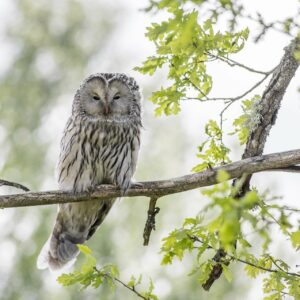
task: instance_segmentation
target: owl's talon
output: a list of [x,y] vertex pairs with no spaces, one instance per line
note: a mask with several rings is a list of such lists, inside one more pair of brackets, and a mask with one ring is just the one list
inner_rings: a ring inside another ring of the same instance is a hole
[[95,187],[93,186],[89,186],[91,187],[86,188],[85,192],[86,192],[90,194],[95,191]]
[[143,184],[140,182],[131,182],[130,184],[130,188],[134,188],[132,189],[139,188],[143,188]]
[[94,189],[94,190],[98,190],[109,189],[114,188],[117,186],[113,184],[101,184],[97,185]]

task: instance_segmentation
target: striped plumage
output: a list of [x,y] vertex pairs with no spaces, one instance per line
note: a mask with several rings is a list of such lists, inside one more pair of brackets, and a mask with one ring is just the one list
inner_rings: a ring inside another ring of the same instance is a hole
[[[138,87],[134,79],[123,74],[102,73],[90,76],[85,80],[76,94],[73,103],[72,114],[66,125],[61,143],[61,151],[57,169],[59,186],[61,190],[79,192],[88,190],[102,183],[118,185],[124,192],[129,188],[136,165],[140,143],[141,113],[140,101],[141,97]],[[73,263],[78,253],[77,244],[82,244],[91,237],[97,228],[102,222],[116,199],[110,199],[103,201],[92,200],[87,202],[60,204],[57,217],[52,234],[44,246],[38,259],[38,268],[49,268],[55,270]]]

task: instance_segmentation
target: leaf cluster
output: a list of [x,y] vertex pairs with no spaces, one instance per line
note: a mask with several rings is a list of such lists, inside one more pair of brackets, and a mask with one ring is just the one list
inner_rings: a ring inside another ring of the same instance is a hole
[[96,258],[92,254],[92,250],[85,245],[77,245],[81,253],[85,255],[85,260],[83,264],[80,269],[67,274],[63,274],[58,277],[57,280],[61,285],[65,286],[69,286],[77,284],[81,285],[81,290],[85,289],[88,287],[98,288],[105,284],[109,285],[113,289],[115,289],[117,283],[123,286],[134,293],[139,297],[145,300],[158,300],[157,296],[153,293],[154,289],[154,285],[151,279],[147,291],[137,292],[136,287],[142,284],[142,278],[141,274],[137,279],[135,276],[131,276],[131,278],[128,283],[121,281],[119,271],[115,265],[111,264],[107,264],[101,267],[97,267]]
[[224,144],[222,138],[223,133],[217,122],[213,120],[209,120],[205,127],[205,133],[207,137],[198,147],[198,152],[197,157],[202,161],[191,170],[194,172],[200,172],[208,168],[211,168],[217,165],[228,163],[230,162],[229,155],[230,150]]
[[99,269],[96,268],[96,260],[94,256],[92,256],[92,252],[87,246],[83,245],[78,245],[79,250],[85,255],[85,261],[80,270],[76,270],[68,274],[63,274],[59,276],[57,280],[61,285],[66,286],[70,286],[76,284],[80,284],[82,289],[92,286],[93,288],[97,288],[103,284],[108,283],[112,287],[114,287],[114,283],[113,278],[119,278],[119,272],[116,266],[111,264],[103,266]]
[[[204,284],[208,279],[213,268],[217,263],[221,263],[225,277],[228,281],[232,281],[232,274],[228,262],[238,262],[244,264],[246,275],[251,278],[255,278],[260,275],[264,275],[263,290],[266,295],[265,299],[281,299],[287,294],[299,300],[300,274],[291,272],[288,264],[279,258],[272,257],[268,252],[272,237],[268,229],[272,225],[278,225],[283,234],[288,234],[291,244],[295,249],[299,251],[300,239],[299,227],[296,231],[289,233],[293,226],[288,220],[288,212],[278,205],[265,205],[264,195],[260,195],[254,190],[250,191],[237,201],[235,197],[238,188],[229,185],[227,174],[223,172],[218,174],[219,184],[202,192],[205,196],[209,198],[210,202],[195,218],[186,218],[181,228],[172,231],[163,241],[161,251],[163,255],[162,265],[171,264],[175,258],[182,260],[187,253],[196,255],[194,267],[190,275],[196,275],[199,283]],[[250,225],[251,231],[261,237],[264,241],[261,246],[261,253],[258,257],[252,252],[259,253],[259,247],[256,242],[254,250],[248,238]],[[206,219],[209,211],[215,215],[212,219]],[[215,252],[220,253],[219,258],[215,256]],[[246,222],[249,226],[245,226]]]
[[[207,73],[206,64],[210,60],[209,53],[222,56],[239,52],[243,47],[248,35],[248,28],[235,33],[215,31],[212,19],[208,18],[204,22],[200,22],[199,17],[199,12],[195,9],[187,10],[183,9],[181,1],[160,1],[158,5],[158,9],[165,9],[170,13],[171,17],[166,21],[151,24],[147,29],[146,35],[150,41],[154,42],[156,47],[156,55],[148,57],[141,67],[134,68],[144,74],[154,75],[158,68],[166,67],[168,70],[168,78],[171,84],[167,87],[161,87],[160,90],[153,93],[150,100],[157,105],[155,111],[156,115],[162,115],[164,112],[166,115],[177,114],[180,110],[180,101],[183,100],[192,93],[196,99],[204,99],[210,93],[212,86],[212,77]],[[193,1],[199,3],[203,1]]]

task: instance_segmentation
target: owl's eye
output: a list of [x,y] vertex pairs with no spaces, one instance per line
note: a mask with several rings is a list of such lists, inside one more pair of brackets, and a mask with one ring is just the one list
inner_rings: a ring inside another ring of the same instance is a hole
[[95,101],[99,101],[100,99],[100,97],[96,95],[94,95],[93,98]]
[[118,94],[116,94],[113,98],[113,100],[116,100],[120,99],[120,95]]

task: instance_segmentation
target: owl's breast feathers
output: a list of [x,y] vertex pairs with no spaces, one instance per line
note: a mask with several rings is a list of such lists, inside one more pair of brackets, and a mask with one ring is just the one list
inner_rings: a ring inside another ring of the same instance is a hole
[[62,140],[60,157],[57,169],[58,180],[60,189],[65,190],[70,190],[78,192],[85,191],[90,188],[105,182],[114,184],[125,190],[129,187],[131,178],[135,170],[140,141],[140,125],[136,122],[119,123],[117,122],[103,122],[78,118],[70,118],[66,126]]

